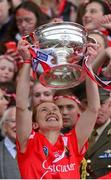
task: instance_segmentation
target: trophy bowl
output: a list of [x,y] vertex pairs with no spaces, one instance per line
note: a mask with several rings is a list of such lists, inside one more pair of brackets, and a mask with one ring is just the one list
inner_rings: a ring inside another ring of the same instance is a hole
[[[33,45],[32,48],[35,53],[32,65],[33,70],[37,72],[37,66],[35,65],[41,64],[43,68],[43,71],[40,76],[40,82],[44,85],[53,88],[62,89],[60,88],[64,89],[76,86],[82,82],[85,78],[86,72],[85,74],[84,68],[80,65],[82,60],[84,59],[87,49],[87,43],[90,42],[96,43],[95,42],[92,38],[88,37],[87,33],[84,28],[84,27],[76,23],[70,22],[58,22],[54,23],[49,23],[41,26],[27,37],[28,41]],[[38,40],[39,42],[40,49],[37,49],[34,45]]]

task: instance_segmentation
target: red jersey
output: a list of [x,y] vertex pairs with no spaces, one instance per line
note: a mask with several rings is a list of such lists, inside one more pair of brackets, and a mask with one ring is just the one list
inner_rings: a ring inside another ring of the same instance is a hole
[[22,178],[27,179],[72,179],[79,179],[80,175],[79,171],[80,163],[86,151],[86,146],[83,147],[81,153],[78,152],[78,145],[75,130],[73,130],[69,133],[64,135],[62,134],[59,136],[57,142],[53,145],[50,143],[44,135],[38,132],[32,132],[32,133],[28,141],[26,151],[23,153],[20,152],[20,148],[17,142],[17,155],[18,163],[21,175]]

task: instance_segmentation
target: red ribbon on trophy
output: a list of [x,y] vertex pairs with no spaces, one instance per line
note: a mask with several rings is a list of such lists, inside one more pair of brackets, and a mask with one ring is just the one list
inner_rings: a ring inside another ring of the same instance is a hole
[[104,89],[109,90],[111,90],[111,80],[105,79],[107,80],[104,80],[99,76],[100,72],[98,75],[94,73],[95,74],[92,74],[89,67],[88,66],[88,58],[86,58],[83,62],[83,66],[85,70],[91,79],[97,83],[98,85]]

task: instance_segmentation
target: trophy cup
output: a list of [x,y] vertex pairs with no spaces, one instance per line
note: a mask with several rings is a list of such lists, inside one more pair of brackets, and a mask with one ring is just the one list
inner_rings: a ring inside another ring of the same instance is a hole
[[[80,25],[76,23],[70,22],[57,22],[55,23],[51,23],[40,26],[39,28],[28,36],[26,38],[32,45],[32,49],[33,59],[32,66],[34,73],[35,71],[36,73],[38,64],[41,64],[42,68],[44,69],[39,78],[40,82],[45,86],[58,89],[65,89],[73,87],[78,85],[83,81],[84,81],[86,73],[85,74],[84,68],[80,65],[82,60],[84,59],[87,49],[87,42],[91,42],[95,43],[95,40],[89,37],[88,36],[83,26]],[[36,42],[38,39],[41,48],[37,49],[33,42]]]

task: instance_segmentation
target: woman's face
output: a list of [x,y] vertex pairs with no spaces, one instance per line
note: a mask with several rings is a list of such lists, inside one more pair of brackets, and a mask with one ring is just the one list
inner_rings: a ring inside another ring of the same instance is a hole
[[38,83],[36,84],[35,84],[32,90],[32,102],[34,106],[35,106],[42,102],[47,101],[52,101],[53,99],[53,92],[50,88],[46,87],[45,88],[42,84]]
[[99,109],[96,123],[96,127],[97,125],[98,127],[105,123],[110,117],[111,115],[111,104],[110,106],[111,102],[111,100],[109,97],[108,99],[101,103],[101,108]]
[[18,10],[17,9],[16,16],[16,20],[17,26],[19,30],[19,31],[22,36],[27,35],[34,31],[36,28],[37,23],[37,19],[34,13],[28,10],[21,8]]
[[15,67],[13,62],[6,60],[8,59],[2,59],[4,60],[0,59],[0,82],[9,82],[13,80],[14,75],[15,71]]
[[93,30],[97,28],[97,26],[96,21],[100,19],[104,14],[103,9],[100,3],[96,2],[93,2],[91,3],[86,6],[85,13],[82,20],[83,20],[83,24],[87,30]]
[[0,88],[0,116],[2,116],[4,112],[7,108],[9,101],[8,103],[8,99],[7,101],[4,95],[4,94]]
[[62,116],[59,110],[58,105],[57,107],[54,103],[50,102],[44,102],[40,104],[37,108],[36,121],[37,119],[38,126],[40,129],[40,130],[44,132],[48,130],[48,131],[51,130],[59,130],[61,129],[63,124],[62,120]]
[[62,98],[61,98],[55,101],[55,103],[59,108],[62,115],[63,122],[63,126],[66,127],[68,127],[73,128],[75,125],[78,119],[78,114],[80,114],[80,110],[76,102],[70,99],[64,97]]

